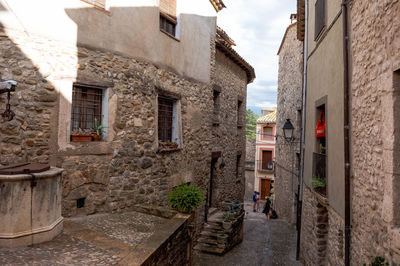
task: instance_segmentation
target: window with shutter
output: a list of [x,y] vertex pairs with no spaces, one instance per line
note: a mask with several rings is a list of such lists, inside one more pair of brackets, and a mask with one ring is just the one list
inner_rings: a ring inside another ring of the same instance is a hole
[[314,39],[316,40],[320,35],[326,24],[326,12],[325,1],[327,0],[317,0],[316,4],[315,5],[315,35]]

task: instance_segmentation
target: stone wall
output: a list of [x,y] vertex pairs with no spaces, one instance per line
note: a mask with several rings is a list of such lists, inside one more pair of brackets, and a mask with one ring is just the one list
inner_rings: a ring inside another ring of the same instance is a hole
[[[245,115],[247,77],[245,72],[224,54],[214,48],[212,56],[213,84],[206,84],[195,82],[144,61],[140,61],[115,53],[83,47],[73,47],[33,35],[29,36],[22,32],[10,32],[0,34],[1,66],[0,79],[14,79],[20,83],[12,97],[12,108],[16,113],[16,117],[12,122],[0,124],[0,141],[1,163],[29,161],[46,162],[65,169],[63,176],[63,216],[101,212],[115,212],[131,210],[135,204],[166,205],[168,192],[182,181],[198,185],[205,193],[209,187],[211,158],[212,152],[222,152],[218,162],[214,182],[213,202],[216,206],[226,198],[242,201],[244,192],[244,169],[245,147],[244,127],[238,127],[237,108],[238,98],[242,99],[241,116]],[[99,84],[107,85],[109,96],[107,136],[103,142],[73,143],[69,141],[71,91],[74,83],[82,83],[95,86]],[[163,151],[158,145],[157,122],[157,98],[158,94],[171,94],[179,98],[182,133],[181,148]],[[221,89],[220,124],[213,127],[213,87],[216,83]],[[198,209],[197,222],[203,223],[204,206]],[[78,209],[76,201],[84,199],[84,207]],[[241,155],[237,174],[237,155]],[[5,98],[1,97],[0,105],[5,105]]]
[[320,196],[305,185],[304,190],[301,236],[301,259],[305,265],[344,265],[344,233],[343,235],[344,221],[329,205],[326,199]]
[[399,116],[399,86],[395,84],[396,75],[395,71],[400,69],[400,22],[397,15],[400,11],[400,1],[362,1],[356,0],[352,2],[350,15],[351,19],[351,46],[352,60],[351,93],[352,135],[351,139],[352,165],[352,214],[351,263],[357,265],[370,262],[377,256],[384,257],[394,265],[400,265],[399,201]]
[[[295,22],[288,27],[279,52],[278,98],[277,103],[277,114],[276,133],[278,136],[276,146],[276,166],[275,189],[275,207],[280,217],[286,220],[290,223],[296,223],[296,213],[298,186],[299,160],[301,129],[301,112],[297,111],[302,109],[302,93],[303,47],[302,42],[297,40],[297,30]],[[290,119],[295,129],[294,135],[295,139],[292,143],[287,141],[283,138],[283,127],[286,119]]]

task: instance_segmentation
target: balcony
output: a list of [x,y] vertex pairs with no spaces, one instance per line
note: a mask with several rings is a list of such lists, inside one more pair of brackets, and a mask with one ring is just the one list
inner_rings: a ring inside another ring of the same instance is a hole
[[318,153],[313,153],[313,169],[312,186],[314,190],[315,191],[325,197],[326,197],[327,193],[326,170],[326,162],[327,158],[326,154]]
[[272,173],[274,170],[274,165],[273,161],[268,161],[270,162],[259,160],[255,163],[257,163],[257,171],[261,172]]

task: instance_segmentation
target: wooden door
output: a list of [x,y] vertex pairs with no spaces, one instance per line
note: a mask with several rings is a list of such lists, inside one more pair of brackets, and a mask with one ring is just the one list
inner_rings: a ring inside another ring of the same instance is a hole
[[270,164],[271,161],[272,163],[272,151],[262,151],[262,168],[263,170],[267,170],[271,168],[269,164]]
[[261,199],[265,199],[265,197],[269,197],[270,195],[270,187],[271,181],[268,179],[261,179]]

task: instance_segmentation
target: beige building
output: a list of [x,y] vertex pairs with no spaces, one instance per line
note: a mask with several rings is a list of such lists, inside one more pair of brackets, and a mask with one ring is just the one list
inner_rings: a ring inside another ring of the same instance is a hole
[[262,117],[257,119],[256,132],[256,139],[255,162],[255,172],[254,190],[260,193],[260,198],[264,199],[273,195],[274,171],[275,146],[276,116],[276,107],[271,108],[266,108],[262,110]]
[[[137,204],[167,205],[168,192],[181,182],[189,182],[200,187],[206,193],[206,200],[198,210],[198,223],[202,226],[207,207],[216,207],[226,198],[242,201],[244,193],[244,171],[245,139],[244,124],[247,84],[255,78],[254,69],[232,49],[233,42],[224,32],[216,27],[216,12],[224,7],[222,1],[156,0],[148,1],[132,0],[83,1],[77,0],[43,1],[37,2],[0,0],[0,20],[1,80],[15,79],[19,84],[11,97],[11,108],[17,114],[13,121],[0,124],[0,164],[29,161],[47,163],[64,169],[63,182],[62,212],[65,217],[102,212],[119,212],[133,210]],[[5,105],[5,98],[1,97],[0,105]]]
[[[343,64],[343,50],[341,1],[312,0],[308,2],[308,24],[307,81],[305,135],[303,195],[301,239],[301,256],[307,265],[342,265],[344,261],[344,209],[345,205],[344,198],[344,136],[343,127],[344,123]],[[317,135],[317,125],[326,127],[322,134]],[[305,14],[299,14],[299,28],[304,22],[300,20]]]

